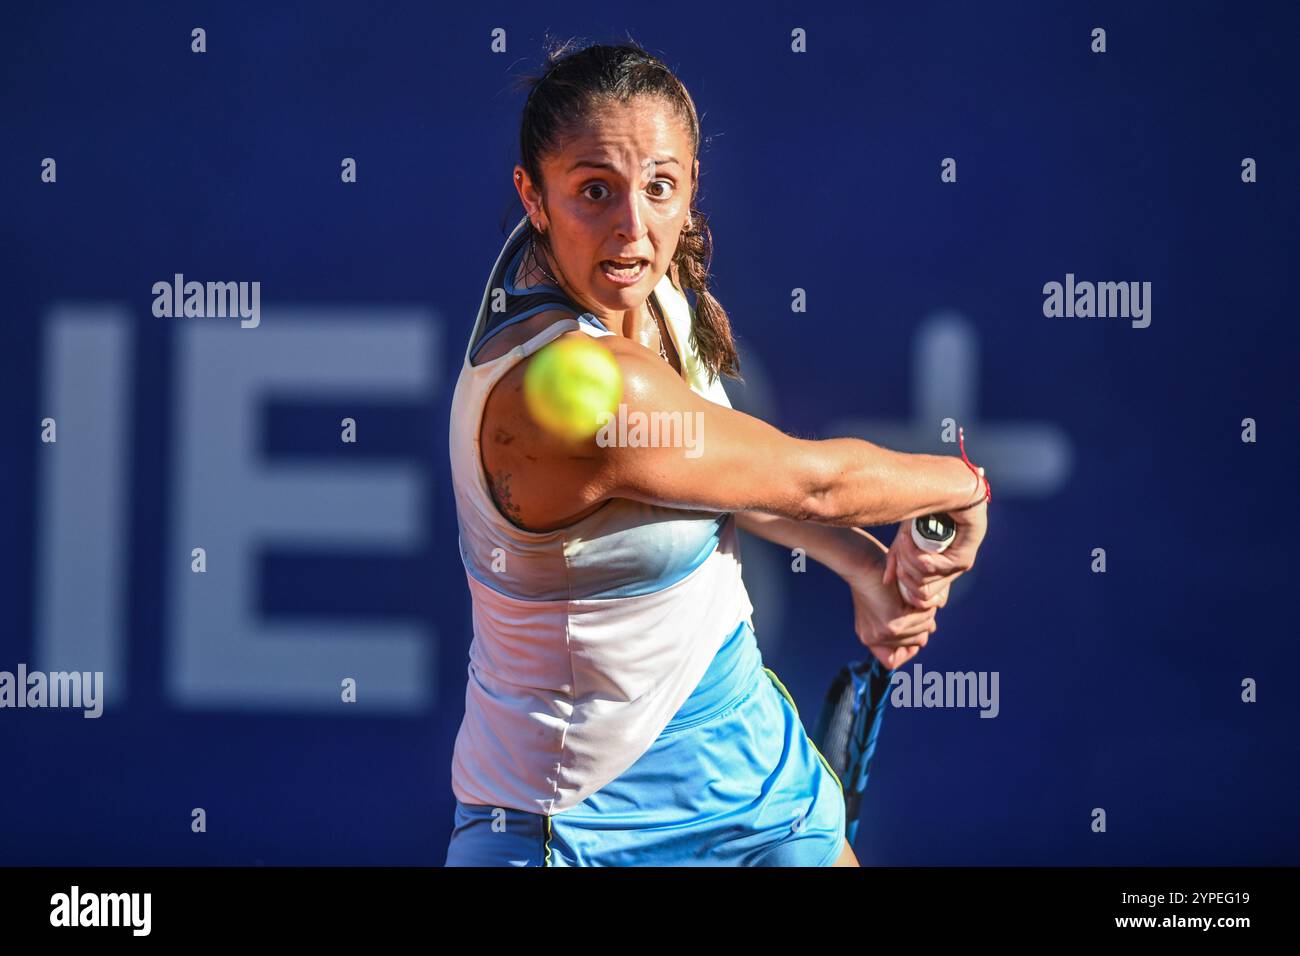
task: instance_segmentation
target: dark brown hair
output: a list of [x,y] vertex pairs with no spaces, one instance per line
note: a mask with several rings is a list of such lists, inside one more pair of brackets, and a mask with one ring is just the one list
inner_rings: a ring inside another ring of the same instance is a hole
[[[695,105],[684,85],[663,61],[630,40],[620,45],[593,44],[580,48],[575,40],[551,44],[542,73],[521,79],[529,91],[522,113],[520,132],[520,164],[540,190],[543,185],[540,159],[558,147],[572,121],[603,101],[626,103],[636,96],[657,97],[668,103],[686,123],[693,152],[686,165],[693,178],[689,217],[692,225],[680,235],[669,273],[680,288],[694,292],[691,338],[712,380],[723,374],[739,379],[739,358],[727,314],[708,288],[713,243],[707,217],[695,206],[700,184],[694,177],[694,160],[699,154],[701,131]],[[546,235],[536,236],[554,263]]]

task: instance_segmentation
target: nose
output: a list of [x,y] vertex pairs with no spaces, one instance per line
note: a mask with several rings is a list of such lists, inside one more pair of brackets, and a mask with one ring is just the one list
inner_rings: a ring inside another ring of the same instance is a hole
[[616,230],[620,240],[630,245],[639,241],[645,235],[646,230],[641,201],[642,196],[640,190],[627,190],[622,201],[618,207],[618,216],[616,226]]

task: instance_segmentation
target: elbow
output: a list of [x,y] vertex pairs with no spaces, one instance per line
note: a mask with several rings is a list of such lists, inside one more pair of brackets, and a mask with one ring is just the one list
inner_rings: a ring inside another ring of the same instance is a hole
[[813,493],[802,498],[797,510],[797,514],[791,516],[797,520],[832,525],[849,523],[846,516],[828,493]]
[[833,524],[842,519],[836,477],[814,460],[809,463],[798,485],[799,491],[794,507],[794,512],[789,516],[797,520]]

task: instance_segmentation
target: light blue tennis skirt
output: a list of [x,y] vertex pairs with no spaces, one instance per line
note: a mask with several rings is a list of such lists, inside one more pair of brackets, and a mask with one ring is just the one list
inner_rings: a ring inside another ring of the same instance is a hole
[[719,650],[704,677],[649,749],[626,771],[573,808],[549,817],[524,811],[457,802],[446,866],[829,866],[838,858],[844,842],[845,805],[840,781],[806,733],[791,697],[772,671],[764,667],[753,629],[743,621]]

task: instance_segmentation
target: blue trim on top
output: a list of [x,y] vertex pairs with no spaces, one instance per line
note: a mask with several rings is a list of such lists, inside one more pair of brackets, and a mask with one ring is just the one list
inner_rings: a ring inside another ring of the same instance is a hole
[[[525,243],[520,239],[516,250],[510,257],[501,280],[501,286],[509,296],[522,297],[550,292],[566,300],[573,308],[577,321],[585,321],[605,332],[611,331],[601,320],[589,312],[577,313],[577,306],[561,288],[549,283],[544,283],[524,288],[517,287],[513,282],[525,250]],[[471,362],[491,339],[504,329],[544,311],[563,307],[560,303],[548,302],[531,308],[485,331],[471,349],[469,355]]]
[[[549,302],[532,308],[514,317],[487,331],[470,351],[471,363],[478,353],[496,334],[513,325],[543,311],[557,309],[557,303]],[[580,322],[585,321],[589,324],[594,325],[604,331],[610,331],[599,319],[590,313],[583,313],[574,317]]]
[[506,269],[503,279],[503,287],[508,295],[525,295],[544,290],[550,290],[562,295],[567,295],[563,290],[554,285],[548,283],[540,284],[526,288],[518,288],[513,285],[513,278],[516,274],[523,255],[526,243],[521,241],[519,247],[513,255]]
[[515,324],[542,312],[556,309],[556,303],[548,302],[529,309],[522,313],[509,319],[490,329],[482,336],[477,344],[471,350],[470,355],[471,361],[475,358],[480,350],[497,334]]
[[[568,299],[568,294],[562,289],[549,283],[544,283],[522,289],[515,287],[512,283],[512,278],[516,273],[524,252],[524,245],[521,241],[519,248],[513,256],[506,270],[503,282],[503,287],[509,295],[524,295],[535,294],[542,291],[550,291]],[[580,320],[584,318],[606,332],[611,331],[601,320],[588,311],[577,316]],[[508,322],[497,327],[498,330],[507,327]]]

